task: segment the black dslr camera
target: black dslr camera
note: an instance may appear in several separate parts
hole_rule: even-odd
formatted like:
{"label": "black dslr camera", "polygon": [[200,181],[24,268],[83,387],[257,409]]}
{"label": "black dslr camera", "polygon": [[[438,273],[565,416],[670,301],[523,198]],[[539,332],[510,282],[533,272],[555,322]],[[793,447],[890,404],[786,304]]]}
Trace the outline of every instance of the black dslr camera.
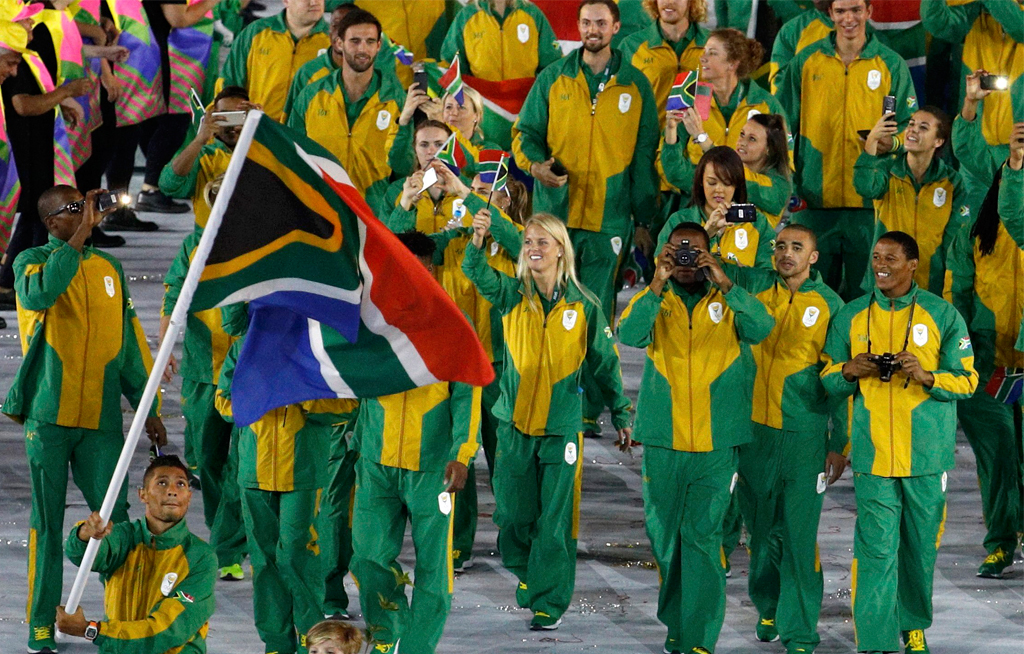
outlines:
{"label": "black dslr camera", "polygon": [[870,360],[876,365],[879,371],[879,379],[883,382],[890,382],[892,377],[893,373],[901,369],[902,363],[896,359],[896,355],[891,353],[885,353],[880,355],[873,355]]}
{"label": "black dslr camera", "polygon": [[680,243],[673,256],[674,263],[680,267],[693,268],[697,268],[697,259],[699,255],[699,251],[690,248],[690,242],[687,240],[682,240]]}

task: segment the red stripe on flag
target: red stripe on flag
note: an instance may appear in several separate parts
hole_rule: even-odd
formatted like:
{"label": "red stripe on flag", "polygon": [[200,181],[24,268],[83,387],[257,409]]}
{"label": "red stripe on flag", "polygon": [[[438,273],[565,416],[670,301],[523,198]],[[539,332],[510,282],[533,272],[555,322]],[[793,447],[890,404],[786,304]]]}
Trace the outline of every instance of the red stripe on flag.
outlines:
{"label": "red stripe on flag", "polygon": [[469,76],[463,75],[463,82],[478,92],[487,99],[512,114],[519,114],[527,96],[534,83],[535,78],[521,78],[496,82],[492,82]]}
{"label": "red stripe on flag", "polygon": [[561,40],[579,40],[580,36],[577,20],[579,2],[575,0],[534,0],[534,4],[542,11],[547,18],[557,38]]}

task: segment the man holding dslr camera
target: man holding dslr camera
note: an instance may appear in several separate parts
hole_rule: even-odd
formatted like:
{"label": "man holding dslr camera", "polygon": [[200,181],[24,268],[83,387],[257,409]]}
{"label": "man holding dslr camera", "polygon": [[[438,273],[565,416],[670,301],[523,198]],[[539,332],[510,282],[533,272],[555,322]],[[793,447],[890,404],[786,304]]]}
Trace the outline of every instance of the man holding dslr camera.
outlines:
{"label": "man holding dslr camera", "polygon": [[[91,511],[99,510],[124,443],[121,395],[137,408],[152,367],[152,357],[128,292],[124,273],[118,260],[86,243],[94,226],[119,206],[116,196],[102,190],[90,190],[85,197],[73,187],[60,185],[43,192],[36,208],[50,236],[48,244],[21,252],[14,263],[19,322],[24,358],[2,407],[3,413],[25,426],[26,448],[32,483],[32,506],[29,524],[28,594],[29,651],[56,651],[53,626],[62,588],[63,524],[69,467]],[[146,422],[147,435],[158,444],[166,444],[166,433],[158,414],[160,401],[155,401]],[[123,485],[111,516],[115,523],[128,520],[127,486]]]}
{"label": "man holding dslr camera", "polygon": [[908,651],[928,651],[923,631],[931,626],[933,576],[941,526],[945,514],[946,472],[954,467],[956,424],[956,400],[968,400],[978,383],[972,346],[965,322],[953,306],[941,298],[918,287],[913,278],[919,261],[918,244],[904,232],[892,231],[881,236],[872,252],[875,291],[850,303],[836,314],[825,344],[826,365],[820,376],[826,389],[834,398],[854,397],[850,429],[857,513],[853,564],[853,613],[859,652],[899,652],[900,633]]}
{"label": "man holding dslr camera", "polygon": [[690,222],[675,226],[662,250],[651,286],[635,296],[620,318],[618,329],[622,344],[648,349],[639,396],[636,429],[637,439],[644,444],[643,470],[646,529],[660,573],[658,617],[668,628],[665,652],[707,653],[714,650],[725,615],[725,572],[721,551],[723,523],[737,478],[737,447],[750,441],[754,364],[751,346],[765,340],[776,323],[763,304],[727,277],[717,259],[708,253],[709,239],[704,227]]}

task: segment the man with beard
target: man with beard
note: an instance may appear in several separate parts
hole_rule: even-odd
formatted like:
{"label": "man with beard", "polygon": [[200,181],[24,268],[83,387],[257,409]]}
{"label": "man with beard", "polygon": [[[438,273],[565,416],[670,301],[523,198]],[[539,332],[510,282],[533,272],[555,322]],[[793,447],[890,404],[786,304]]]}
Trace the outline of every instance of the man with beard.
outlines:
{"label": "man with beard", "polygon": [[[584,46],[544,69],[538,77],[513,128],[513,150],[518,166],[535,178],[533,210],[557,216],[566,222],[576,255],[580,281],[597,296],[608,321],[613,317],[617,274],[630,252],[634,229],[646,234],[658,207],[658,180],[654,164],[659,144],[658,108],[648,79],[610,45],[621,24],[618,5],[612,0],[583,0],[578,11],[578,28]],[[588,437],[600,433],[597,417],[604,408],[592,374],[584,370],[584,428]]]}
{"label": "man with beard", "polygon": [[342,53],[343,59],[339,70],[306,87],[298,96],[288,118],[288,125],[319,143],[340,161],[350,176],[353,184],[364,196],[371,207],[376,207],[383,198],[392,171],[388,158],[384,154],[390,151],[398,135],[408,133],[409,141],[399,148],[404,152],[411,148],[411,128],[400,132],[399,118],[405,103],[404,91],[393,77],[384,75],[373,66],[380,48],[381,28],[379,21],[371,14],[361,9],[352,9],[340,20],[331,46]]}

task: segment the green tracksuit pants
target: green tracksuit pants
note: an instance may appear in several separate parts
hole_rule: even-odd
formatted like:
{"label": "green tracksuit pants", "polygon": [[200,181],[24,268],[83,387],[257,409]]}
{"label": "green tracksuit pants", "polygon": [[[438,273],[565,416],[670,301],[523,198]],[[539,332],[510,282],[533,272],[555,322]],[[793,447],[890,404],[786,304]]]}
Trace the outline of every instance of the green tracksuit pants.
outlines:
{"label": "green tracksuit pants", "polygon": [[329,456],[327,464],[328,481],[321,498],[318,521],[325,590],[324,611],[328,616],[347,612],[349,600],[344,584],[344,580],[349,571],[352,555],[352,510],[354,498],[355,467],[359,457],[358,451],[350,449],[343,434],[335,432],[331,435]]}
{"label": "green tracksuit pants", "polygon": [[932,621],[932,596],[934,568],[945,517],[946,473],[915,477],[890,478],[855,472],[854,481],[857,509],[854,546],[854,559],[851,567],[853,615],[858,652],[896,652],[900,650],[900,631],[930,628]]}
{"label": "green tracksuit pants", "polygon": [[[214,405],[216,385],[182,378],[182,392],[181,405],[185,420],[184,433],[188,465],[193,469],[201,481],[205,522],[211,533],[211,543],[217,542],[218,566],[223,567],[241,563],[245,555],[245,540],[242,526],[240,496],[237,490],[237,460],[234,470],[229,469],[232,423],[225,421]],[[223,511],[228,514],[218,521],[218,514]],[[218,531],[224,528],[232,530],[224,534]],[[235,485],[235,489],[227,489],[228,485]]]}
{"label": "green tracksuit pants", "polygon": [[647,533],[659,572],[658,619],[669,629],[664,648],[669,652],[689,652],[698,646],[713,653],[724,621],[726,601],[726,581],[721,546],[723,521],[730,503],[737,467],[736,447],[706,452],[683,452],[661,447],[645,446],[643,457],[643,495]]}
{"label": "green tracksuit pants", "polygon": [[[453,554],[456,569],[464,561],[471,559],[478,523],[478,494],[476,484],[476,464],[468,466],[469,475],[464,489],[455,496]],[[496,444],[499,421],[493,416],[493,408],[500,395],[499,383],[502,375],[503,365],[500,361],[493,364],[495,375],[494,381],[482,390],[481,433],[481,443],[489,469],[489,481],[493,476]]]}
{"label": "green tracksuit pants", "polygon": [[739,544],[742,534],[744,520],[738,495],[734,493],[731,500],[723,522],[722,556],[726,562],[726,569],[729,570],[728,562],[733,552]]}
{"label": "green tracksuit pants", "polygon": [[[574,248],[578,275],[581,283],[598,298],[610,325],[615,311],[616,287],[619,271],[631,248],[631,232],[615,235],[570,228],[569,234]],[[600,388],[588,367],[584,364],[581,377],[581,386],[583,390],[583,414],[585,429],[600,434],[601,428],[598,419],[604,408],[604,400]]]}
{"label": "green tracksuit pants", "polygon": [[[357,464],[352,540],[353,544],[352,572],[360,588],[360,602],[367,627],[377,642],[385,646],[399,641],[402,654],[432,654],[440,641],[450,608],[454,582],[451,551],[453,522],[452,495],[445,492],[444,470],[414,471],[380,465],[362,457]],[[416,556],[413,580],[409,579],[397,560],[402,551],[407,521],[411,523],[412,535]],[[406,596],[406,585],[413,586],[411,605]]]}
{"label": "green tracksuit pants", "polygon": [[265,491],[244,487],[241,492],[243,510],[253,571],[253,598],[255,625],[268,653],[290,654],[304,647],[304,635],[315,624],[323,620],[322,599],[324,595],[323,575],[319,559],[320,549],[315,526],[320,490],[299,490],[287,492]]}
{"label": "green tracksuit pants", "polygon": [[1024,501],[1021,470],[1021,408],[1019,404],[1008,405],[1000,402],[986,392],[980,383],[979,388],[969,400],[958,402],[958,417],[975,455],[982,500],[983,514],[987,530],[984,545],[988,554],[1000,549],[1012,554],[1017,548],[1017,534],[1022,522],[1022,505]]}
{"label": "green tracksuit pants", "polygon": [[748,585],[749,595],[762,618],[774,619],[783,645],[790,651],[800,649],[811,653],[820,642],[817,626],[823,596],[823,577],[817,553],[817,531],[825,489],[819,491],[818,479],[823,470],[826,452],[827,433],[780,430],[753,423],[751,442],[739,448],[737,492],[749,532],[750,566]]}
{"label": "green tracksuit pants", "polygon": [[861,285],[868,267],[874,232],[874,209],[843,209],[806,209],[792,215],[792,222],[812,228],[817,236],[819,259],[813,266],[823,277],[828,285],[839,292],[845,301],[849,301],[865,293]]}
{"label": "green tracksuit pants", "polygon": [[575,582],[580,497],[582,474],[582,435],[531,437],[504,423],[499,432],[493,481],[496,504],[494,520],[499,530],[498,545],[503,565],[519,579],[523,607],[559,619],[571,603]]}
{"label": "green tracksuit pants", "polygon": [[237,428],[232,430],[228,459],[223,471],[223,481],[220,507],[217,511],[211,533],[210,545],[216,550],[220,567],[242,562],[246,554],[246,531],[241,508],[241,493],[237,480],[239,463],[238,458],[238,441]]}
{"label": "green tracksuit pants", "polygon": [[[122,432],[62,427],[29,419],[24,424],[32,494],[28,544],[28,598],[29,648],[40,649],[46,645],[53,647],[56,606],[62,602],[63,582],[63,541],[66,534],[64,523],[69,465],[76,486],[82,491],[90,511],[99,511],[124,443]],[[111,517],[114,522],[128,521],[127,479],[122,487]]]}

